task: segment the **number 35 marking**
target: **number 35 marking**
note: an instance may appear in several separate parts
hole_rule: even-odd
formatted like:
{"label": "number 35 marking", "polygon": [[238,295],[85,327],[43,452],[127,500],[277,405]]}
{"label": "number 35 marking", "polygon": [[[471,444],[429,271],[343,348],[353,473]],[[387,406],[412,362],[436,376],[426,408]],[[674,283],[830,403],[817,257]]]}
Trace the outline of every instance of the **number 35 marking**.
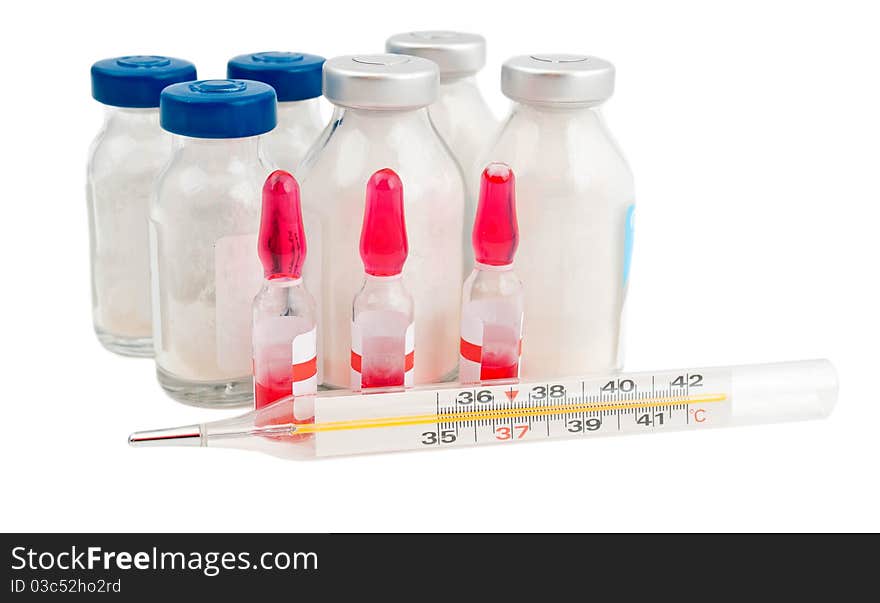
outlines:
{"label": "number 35 marking", "polygon": [[443,443],[452,443],[456,441],[456,435],[454,430],[442,430],[439,434],[439,438],[437,432],[431,431],[422,433],[422,438],[421,443],[425,445],[431,445]]}

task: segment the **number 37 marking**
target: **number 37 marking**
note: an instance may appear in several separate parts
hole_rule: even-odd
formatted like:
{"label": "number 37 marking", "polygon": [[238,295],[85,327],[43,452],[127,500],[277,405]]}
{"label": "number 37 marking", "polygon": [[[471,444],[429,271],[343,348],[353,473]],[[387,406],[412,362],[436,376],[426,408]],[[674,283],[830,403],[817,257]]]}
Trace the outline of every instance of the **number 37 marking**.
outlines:
{"label": "number 37 marking", "polygon": [[506,426],[500,426],[495,428],[495,435],[496,439],[501,441],[513,439],[522,439],[529,430],[529,425],[525,424],[523,425],[516,425],[512,427]]}

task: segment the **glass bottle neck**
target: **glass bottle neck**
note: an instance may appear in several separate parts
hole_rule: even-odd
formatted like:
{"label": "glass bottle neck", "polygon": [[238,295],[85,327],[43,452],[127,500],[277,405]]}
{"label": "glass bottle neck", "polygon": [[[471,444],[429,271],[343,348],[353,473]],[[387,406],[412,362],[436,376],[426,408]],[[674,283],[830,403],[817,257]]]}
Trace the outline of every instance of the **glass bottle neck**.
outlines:
{"label": "glass bottle neck", "polygon": [[134,131],[143,129],[153,134],[159,127],[159,108],[132,108],[116,107],[106,106],[104,115],[105,127],[109,128],[122,127],[130,129]]}
{"label": "glass bottle neck", "polygon": [[479,271],[492,272],[507,272],[513,270],[513,263],[501,265],[493,265],[481,263],[474,261],[474,269]]}
{"label": "glass bottle neck", "polygon": [[392,289],[403,289],[403,283],[402,274],[399,274],[387,276],[378,276],[369,274],[365,274],[364,291],[379,289],[387,290]]}
{"label": "glass bottle neck", "polygon": [[485,104],[474,74],[461,77],[441,79],[439,92],[440,98],[451,98],[460,99],[456,102],[475,101]]}
{"label": "glass bottle neck", "polygon": [[476,77],[474,73],[461,76],[441,76],[440,83],[441,88],[445,87],[450,88],[454,87],[459,88],[477,88]]}
{"label": "glass bottle neck", "polygon": [[226,139],[209,139],[197,138],[175,135],[174,140],[175,148],[195,152],[209,156],[245,158],[257,158],[261,150],[261,136]]}
{"label": "glass bottle neck", "polygon": [[273,275],[273,276],[264,277],[264,285],[269,288],[278,289],[289,288],[302,285],[303,280],[302,277],[295,277],[290,275],[282,276]]}
{"label": "glass bottle neck", "polygon": [[606,129],[603,116],[599,105],[582,106],[535,105],[520,103],[515,103],[506,123],[510,125],[518,123],[528,123],[535,124],[550,136],[561,136],[572,127],[576,127],[589,131],[605,131]]}
{"label": "glass bottle neck", "polygon": [[409,110],[380,110],[358,109],[335,106],[332,121],[336,123],[338,127],[353,126],[366,130],[375,129],[385,130],[392,127],[424,128],[432,130],[427,108],[421,108]]}
{"label": "glass bottle neck", "polygon": [[516,114],[530,115],[545,119],[598,118],[601,114],[601,103],[585,104],[573,104],[569,105],[561,104],[554,104],[540,105],[517,102],[515,101],[512,112]]}
{"label": "glass bottle neck", "polygon": [[298,101],[291,101],[279,102],[277,105],[278,128],[284,128],[288,126],[302,123],[305,121],[322,121],[321,112],[320,97]]}

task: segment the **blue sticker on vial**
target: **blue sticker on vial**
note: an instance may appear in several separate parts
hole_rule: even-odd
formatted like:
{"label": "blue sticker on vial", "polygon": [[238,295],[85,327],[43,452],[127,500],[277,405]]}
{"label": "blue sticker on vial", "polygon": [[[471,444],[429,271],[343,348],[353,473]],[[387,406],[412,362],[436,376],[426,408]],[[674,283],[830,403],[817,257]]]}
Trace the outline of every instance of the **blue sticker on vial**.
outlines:
{"label": "blue sticker on vial", "polygon": [[633,247],[634,231],[635,204],[630,204],[627,209],[625,223],[624,257],[623,276],[623,286],[627,287],[630,273]]}

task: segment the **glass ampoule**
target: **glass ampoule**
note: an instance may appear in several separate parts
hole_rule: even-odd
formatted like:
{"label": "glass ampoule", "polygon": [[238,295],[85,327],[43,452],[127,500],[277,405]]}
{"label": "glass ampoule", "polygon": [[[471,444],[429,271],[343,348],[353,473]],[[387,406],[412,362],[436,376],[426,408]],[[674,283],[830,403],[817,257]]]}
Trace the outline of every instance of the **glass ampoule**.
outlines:
{"label": "glass ampoule", "polygon": [[[253,366],[255,386],[255,408],[260,409],[281,398],[313,394],[317,389],[317,326],[315,302],[303,284],[302,268],[307,252],[307,246],[301,211],[299,185],[291,174],[278,169],[270,175],[264,185],[262,195],[262,210],[258,244],[258,253],[264,272],[263,285],[253,302]],[[305,420],[312,416],[310,409],[301,409],[295,406],[296,416]]]}
{"label": "glass ampoule", "polygon": [[365,274],[362,288],[354,298],[352,312],[351,385],[353,389],[380,387],[408,386],[413,384],[415,353],[414,300],[403,284],[402,271],[409,252],[404,213],[402,181],[394,171],[386,168],[375,172],[368,182],[360,243],[360,252]]}
{"label": "glass ampoule", "polygon": [[482,172],[480,193],[472,235],[472,243],[475,257],[474,268],[463,286],[459,379],[463,384],[496,379],[519,378],[522,344],[524,307],[522,283],[512,269],[519,238],[516,211],[515,178],[511,169],[503,163],[492,163]]}

